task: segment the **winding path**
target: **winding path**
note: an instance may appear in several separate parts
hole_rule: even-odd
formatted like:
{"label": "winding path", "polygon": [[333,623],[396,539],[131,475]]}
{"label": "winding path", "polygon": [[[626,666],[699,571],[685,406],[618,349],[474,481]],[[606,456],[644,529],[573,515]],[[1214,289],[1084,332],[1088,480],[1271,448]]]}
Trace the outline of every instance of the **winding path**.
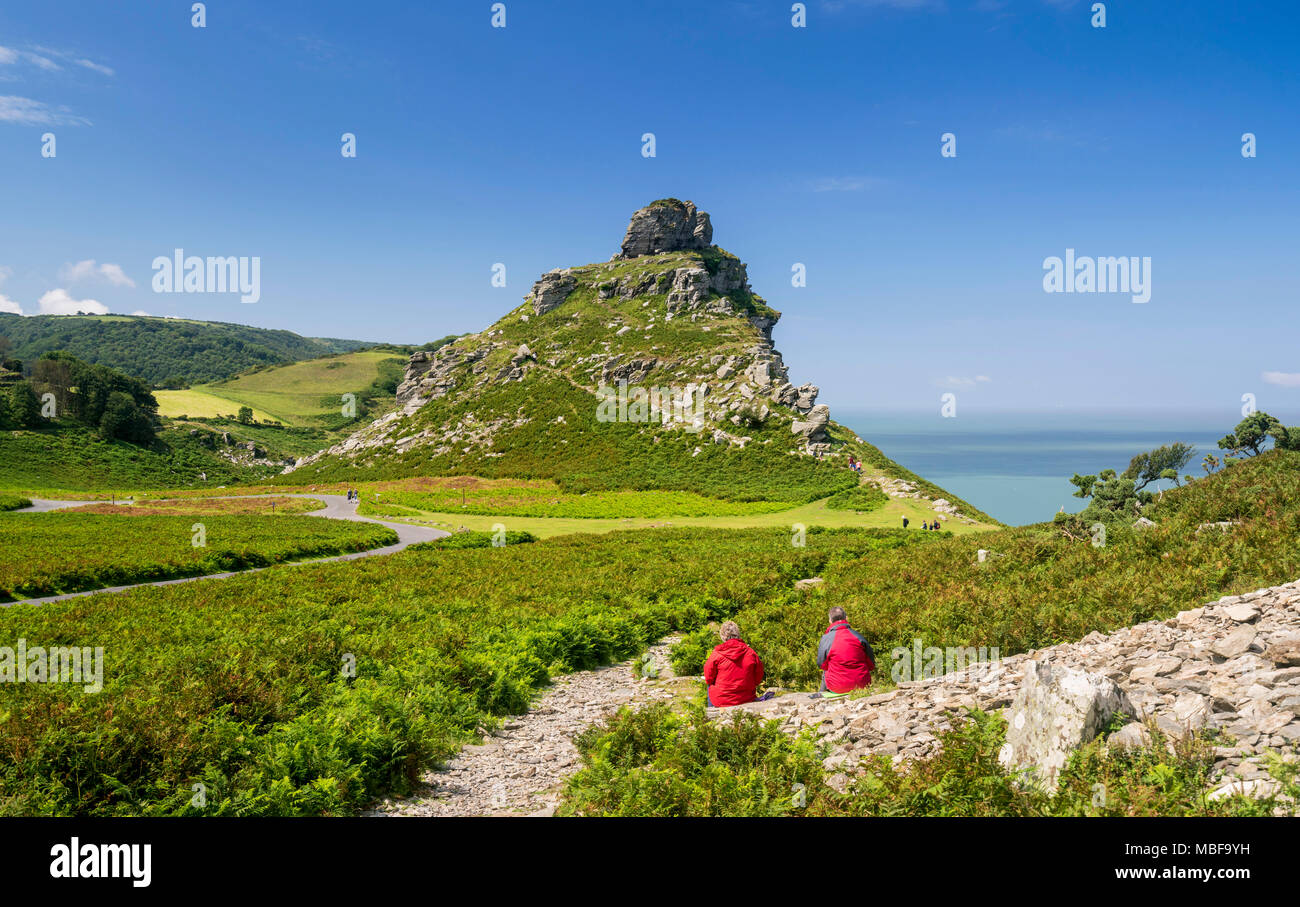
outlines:
{"label": "winding path", "polygon": [[[394,530],[398,536],[398,542],[388,546],[322,558],[294,561],[236,571],[117,586],[0,603],[0,608],[18,604],[38,605],[98,594],[119,592],[149,586],[164,586],[203,580],[227,578],[285,566],[296,566],[353,560],[396,553],[415,543],[434,540],[451,534],[444,530],[385,521],[359,515],[356,511],[360,502],[350,502],[345,495],[285,493],[241,496],[235,495],[220,496],[220,499],[268,497],[286,497],[322,501],[326,505],[323,509],[310,512],[305,515],[341,520],[375,523]],[[108,502],[84,500],[78,501],[64,501],[32,498],[32,506],[11,512],[18,513],[42,513]]]}

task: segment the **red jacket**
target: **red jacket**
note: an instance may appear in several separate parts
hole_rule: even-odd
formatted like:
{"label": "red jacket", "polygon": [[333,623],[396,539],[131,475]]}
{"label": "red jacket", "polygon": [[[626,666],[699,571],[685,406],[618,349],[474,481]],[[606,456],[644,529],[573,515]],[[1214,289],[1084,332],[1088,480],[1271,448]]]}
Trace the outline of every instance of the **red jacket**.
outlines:
{"label": "red jacket", "polygon": [[764,665],[754,650],[740,639],[732,639],[723,642],[715,648],[704,665],[704,678],[708,687],[708,695],[713,706],[718,707],[732,706],[755,701],[757,685],[764,679]]}
{"label": "red jacket", "polygon": [[869,686],[874,668],[874,653],[868,642],[858,633],[850,628],[847,621],[838,621],[828,627],[819,644],[818,653],[819,668],[824,672],[824,689],[833,693],[843,693]]}

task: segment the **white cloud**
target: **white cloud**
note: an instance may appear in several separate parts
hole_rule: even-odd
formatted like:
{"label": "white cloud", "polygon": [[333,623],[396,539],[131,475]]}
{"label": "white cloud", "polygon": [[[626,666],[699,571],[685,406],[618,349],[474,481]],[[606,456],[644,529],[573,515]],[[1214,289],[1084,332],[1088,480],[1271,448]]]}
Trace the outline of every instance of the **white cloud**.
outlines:
{"label": "white cloud", "polygon": [[52,60],[38,54],[29,52],[23,52],[22,56],[37,67],[46,71],[58,71],[62,68]]}
{"label": "white cloud", "polygon": [[115,71],[111,68],[83,58],[79,58],[74,61],[76,64],[108,76],[115,76]]}
{"label": "white cloud", "polygon": [[131,315],[136,316],[153,317],[151,314],[143,310],[137,310],[130,313]]}
{"label": "white cloud", "polygon": [[23,125],[92,125],[88,119],[75,115],[66,107],[52,107],[42,102],[19,96],[0,96],[0,122],[8,122]]}
{"label": "white cloud", "polygon": [[12,269],[6,266],[0,266],[0,284],[3,284],[6,279],[12,275]]}
{"label": "white cloud", "polygon": [[73,298],[63,289],[55,289],[49,291],[42,296],[38,302],[40,314],[65,315],[81,312],[93,314],[108,314],[108,308],[94,299],[77,300]]}
{"label": "white cloud", "polygon": [[1300,373],[1291,373],[1275,371],[1269,371],[1262,374],[1262,378],[1264,382],[1275,385],[1285,387],[1300,387]]}
{"label": "white cloud", "polygon": [[69,283],[83,281],[94,278],[101,278],[114,286],[125,286],[135,288],[135,282],[126,275],[120,265],[111,263],[97,264],[95,260],[91,259],[63,265],[59,270],[59,280]]}
{"label": "white cloud", "polygon": [[18,55],[14,50],[0,45],[0,65],[17,63]]}
{"label": "white cloud", "polygon": [[23,311],[20,304],[4,295],[0,293],[0,313],[7,313],[11,314],[22,315]]}

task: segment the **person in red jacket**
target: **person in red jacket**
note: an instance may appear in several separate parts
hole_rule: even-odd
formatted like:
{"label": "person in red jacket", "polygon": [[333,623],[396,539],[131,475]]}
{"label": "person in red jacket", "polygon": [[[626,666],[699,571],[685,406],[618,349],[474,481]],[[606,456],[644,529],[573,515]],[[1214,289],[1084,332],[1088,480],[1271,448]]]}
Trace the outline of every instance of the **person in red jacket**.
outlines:
{"label": "person in red jacket", "polygon": [[722,642],[715,647],[704,666],[704,678],[707,685],[708,703],[710,707],[726,707],[756,701],[756,691],[764,676],[764,665],[753,649],[740,639],[740,630],[736,623],[727,620],[721,627],[719,632]]}
{"label": "person in red jacket", "polygon": [[875,665],[873,649],[863,636],[849,627],[844,610],[838,606],[830,609],[828,616],[830,624],[820,641],[817,654],[819,668],[823,671],[822,693],[813,695],[842,695],[851,691],[869,686]]}

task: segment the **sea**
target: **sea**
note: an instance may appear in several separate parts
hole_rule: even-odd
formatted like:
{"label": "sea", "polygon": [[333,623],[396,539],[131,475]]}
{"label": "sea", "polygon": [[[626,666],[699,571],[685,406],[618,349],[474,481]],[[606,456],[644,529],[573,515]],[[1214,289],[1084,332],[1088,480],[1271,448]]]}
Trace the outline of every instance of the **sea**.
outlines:
{"label": "sea", "polygon": [[[1217,447],[1217,440],[1230,433],[1242,416],[1233,412],[1156,414],[1127,412],[973,413],[968,410],[952,418],[943,418],[938,411],[927,413],[876,412],[832,407],[832,417],[905,467],[1007,524],[1020,525],[1050,520],[1057,511],[1079,512],[1088,502],[1074,496],[1069,479],[1074,473],[1095,474],[1109,467],[1123,473],[1133,455],[1179,440],[1197,446],[1197,453],[1180,473],[1203,477],[1202,458],[1210,452],[1221,460],[1225,452]],[[1153,492],[1172,485],[1165,482],[1147,486]]]}

